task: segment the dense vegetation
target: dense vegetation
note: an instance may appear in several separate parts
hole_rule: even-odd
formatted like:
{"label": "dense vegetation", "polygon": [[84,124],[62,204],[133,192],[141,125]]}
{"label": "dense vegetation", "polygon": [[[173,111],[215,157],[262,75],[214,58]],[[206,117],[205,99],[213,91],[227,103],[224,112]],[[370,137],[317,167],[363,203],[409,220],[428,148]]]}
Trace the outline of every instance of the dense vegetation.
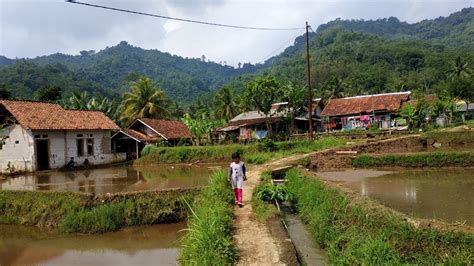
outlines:
{"label": "dense vegetation", "polygon": [[5,84],[13,93],[14,97],[31,98],[32,93],[47,84],[61,87],[64,91],[70,93],[74,91],[86,90],[90,92],[95,92],[105,95],[113,95],[120,94],[128,88],[128,81],[135,81],[139,75],[148,76],[159,82],[164,91],[172,98],[182,103],[188,102],[196,97],[213,91],[237,75],[254,70],[254,66],[245,63],[240,69],[200,59],[184,58],[155,50],[146,50],[132,46],[123,41],[119,44],[105,49],[96,53],[92,51],[84,51],[75,56],[62,54],[56,54],[38,57],[33,59],[12,61],[5,58],[0,60],[0,64],[5,63],[4,67],[0,67],[0,84]]}
{"label": "dense vegetation", "polygon": [[210,185],[204,189],[192,207],[191,214],[189,219],[187,233],[182,242],[182,249],[180,255],[180,262],[184,265],[231,265],[235,262],[237,253],[231,234],[231,230],[233,214],[233,205],[234,201],[232,189],[228,180],[225,172],[216,172],[211,178]]}
{"label": "dense vegetation", "polygon": [[332,264],[394,265],[403,264],[473,264],[474,238],[472,234],[452,231],[444,231],[428,228],[417,228],[406,220],[402,215],[376,204],[365,198],[347,194],[316,179],[305,176],[296,170],[291,170],[286,177],[288,181],[286,185],[294,200],[295,205],[301,217],[307,224],[317,243],[327,251],[328,258]]}
{"label": "dense vegetation", "polygon": [[397,38],[414,39],[429,40],[438,43],[453,46],[468,46],[474,49],[474,8],[465,8],[458,12],[454,13],[447,17],[442,17],[432,20],[424,20],[420,22],[412,24],[399,21],[396,17],[391,17],[387,19],[382,19],[363,21],[365,20],[345,20],[337,19],[326,24],[320,25],[317,30],[319,32],[334,28],[345,28],[353,31],[364,32],[373,34],[389,38]]}

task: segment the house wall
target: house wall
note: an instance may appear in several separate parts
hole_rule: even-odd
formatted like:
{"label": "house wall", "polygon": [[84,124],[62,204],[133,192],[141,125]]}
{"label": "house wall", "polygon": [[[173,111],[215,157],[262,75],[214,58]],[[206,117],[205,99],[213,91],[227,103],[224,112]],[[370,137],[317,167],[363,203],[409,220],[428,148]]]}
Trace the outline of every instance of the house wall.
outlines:
{"label": "house wall", "polygon": [[[109,130],[82,130],[78,131],[74,130],[69,131],[63,130],[35,130],[31,132],[23,129],[21,126],[14,126],[14,129],[8,133],[10,136],[0,153],[0,172],[6,172],[6,168],[9,161],[15,164],[15,170],[20,171],[36,171],[35,143],[35,139],[45,139],[49,140],[49,168],[54,169],[64,167],[73,156],[75,163],[82,164],[86,157],[92,165],[106,164],[124,161],[126,161],[126,153],[112,153],[111,148],[111,136],[112,132]],[[87,152],[87,139],[92,139],[93,143],[93,153],[89,155]],[[83,139],[83,156],[79,156],[78,151],[78,139]],[[19,140],[19,144],[15,144],[15,140]]]}
{"label": "house wall", "polygon": [[0,130],[0,136],[9,136],[4,140],[4,144],[0,150],[0,173],[6,173],[16,171],[35,171],[35,164],[34,141],[31,131],[25,129],[18,125],[14,125]]}

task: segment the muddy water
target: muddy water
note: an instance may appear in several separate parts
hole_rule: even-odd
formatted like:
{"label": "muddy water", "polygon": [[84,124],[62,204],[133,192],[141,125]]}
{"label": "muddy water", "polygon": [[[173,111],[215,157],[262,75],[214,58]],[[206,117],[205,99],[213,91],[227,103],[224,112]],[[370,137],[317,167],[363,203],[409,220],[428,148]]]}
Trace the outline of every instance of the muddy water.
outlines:
{"label": "muddy water", "polygon": [[433,218],[452,223],[457,222],[465,223],[474,226],[474,168],[461,169],[457,168],[446,168],[442,169],[433,169],[390,171],[362,170],[349,170],[341,172],[318,172],[317,174],[324,179],[342,183],[346,186],[360,193],[376,200],[386,205],[406,214],[421,218]]}
{"label": "muddy water", "polygon": [[33,173],[0,180],[0,190],[51,190],[100,193],[114,193],[119,192],[164,189],[177,188],[186,188],[206,185],[212,172],[221,167],[217,166],[173,166],[165,165],[143,166],[122,165],[120,166],[87,170],[71,171],[53,171]]}
{"label": "muddy water", "polygon": [[110,265],[177,265],[178,242],[183,233],[179,231],[185,228],[185,222],[175,224],[164,224],[145,227],[132,227],[116,232],[97,235],[59,235],[33,227],[0,225],[0,265]]}

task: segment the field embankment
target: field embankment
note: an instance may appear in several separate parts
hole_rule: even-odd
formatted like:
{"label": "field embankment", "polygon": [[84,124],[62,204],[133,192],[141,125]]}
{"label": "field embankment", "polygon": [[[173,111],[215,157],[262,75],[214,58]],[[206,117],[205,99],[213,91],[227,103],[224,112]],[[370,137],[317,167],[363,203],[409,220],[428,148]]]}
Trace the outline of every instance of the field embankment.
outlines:
{"label": "field embankment", "polygon": [[[438,131],[430,132],[419,135],[412,135],[377,141],[370,141],[366,143],[357,144],[350,147],[338,147],[327,151],[314,154],[310,156],[310,161],[309,166],[315,170],[334,169],[371,166],[407,166],[415,167],[426,166],[453,166],[468,166],[472,165],[472,154],[474,151],[474,130],[445,131]],[[390,162],[396,163],[394,165],[390,165]]]}
{"label": "field embankment", "polygon": [[474,261],[474,234],[446,229],[437,229],[426,226],[418,226],[411,222],[409,218],[401,214],[354,193],[349,192],[309,176],[294,169],[288,172],[286,185],[292,197],[300,216],[307,224],[317,243],[326,250],[330,262],[334,264],[367,264],[371,265],[390,264],[436,264],[441,263],[471,265]]}
{"label": "field embankment", "polygon": [[474,165],[474,151],[467,151],[465,152],[426,152],[410,154],[395,154],[373,155],[360,155],[353,159],[352,164],[355,167],[361,168],[378,167],[466,167]]}
{"label": "field embankment", "polygon": [[159,163],[181,163],[204,162],[228,162],[232,153],[238,152],[247,163],[254,164],[262,164],[274,159],[282,158],[294,154],[308,153],[313,151],[345,145],[346,140],[333,137],[325,137],[312,141],[306,140],[279,142],[264,141],[260,143],[247,145],[241,145],[237,144],[229,145],[201,146],[160,147],[149,145],[144,148],[142,152],[142,157],[135,162],[136,164]]}
{"label": "field embankment", "polygon": [[0,191],[0,223],[26,225],[32,225],[57,229],[62,232],[69,233],[77,232],[86,233],[100,233],[110,231],[114,231],[126,226],[176,222],[186,220],[188,213],[188,208],[185,202],[192,203],[194,199],[199,193],[201,189],[182,189],[162,191],[152,191],[94,195],[83,193],[42,191]]}
{"label": "field embankment", "polygon": [[189,219],[187,233],[182,242],[182,248],[180,256],[180,262],[184,265],[230,265],[235,262],[237,253],[231,234],[231,228],[233,220],[233,207],[234,203],[233,192],[225,172],[221,171],[213,174],[209,186],[203,189],[202,192],[193,204]]}

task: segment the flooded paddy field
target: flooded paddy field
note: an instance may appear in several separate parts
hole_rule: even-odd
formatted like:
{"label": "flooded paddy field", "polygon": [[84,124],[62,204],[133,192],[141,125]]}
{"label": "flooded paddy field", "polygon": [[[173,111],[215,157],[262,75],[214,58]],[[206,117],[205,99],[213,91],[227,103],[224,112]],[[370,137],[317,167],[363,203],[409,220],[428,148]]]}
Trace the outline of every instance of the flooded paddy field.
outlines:
{"label": "flooded paddy field", "polygon": [[0,190],[47,190],[62,191],[85,192],[98,194],[103,193],[110,193],[151,190],[162,190],[176,188],[189,188],[207,185],[211,172],[222,168],[220,166],[210,165],[191,166],[179,165],[156,165],[142,166],[122,165],[110,167],[84,170],[62,171],[53,171],[30,173],[13,177],[9,177],[4,180],[0,180]]}
{"label": "flooded paddy field", "polygon": [[363,169],[359,170],[350,170],[334,172],[317,172],[316,174],[325,180],[341,183],[345,186],[361,194],[376,200],[383,204],[408,215],[420,218],[437,219],[451,223],[464,223],[474,227],[474,168],[444,168],[442,169],[390,170],[385,171]]}
{"label": "flooded paddy field", "polygon": [[130,227],[116,232],[94,235],[71,234],[63,235],[58,234],[34,227],[30,227],[14,225],[0,225],[0,265],[130,265],[177,265],[178,251],[178,242],[185,232],[181,231],[186,227],[186,223],[177,223],[173,224],[164,224],[149,226]]}

